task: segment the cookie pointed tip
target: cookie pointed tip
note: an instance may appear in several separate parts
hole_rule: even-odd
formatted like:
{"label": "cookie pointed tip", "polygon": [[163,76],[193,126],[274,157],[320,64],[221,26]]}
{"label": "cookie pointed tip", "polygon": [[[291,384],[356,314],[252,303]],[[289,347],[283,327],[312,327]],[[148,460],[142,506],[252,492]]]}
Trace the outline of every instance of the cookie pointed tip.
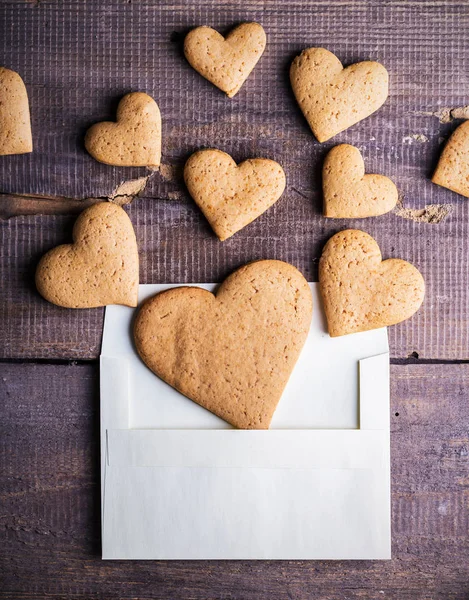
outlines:
{"label": "cookie pointed tip", "polygon": [[335,136],[330,136],[319,134],[313,132],[316,138],[319,143],[323,143]]}

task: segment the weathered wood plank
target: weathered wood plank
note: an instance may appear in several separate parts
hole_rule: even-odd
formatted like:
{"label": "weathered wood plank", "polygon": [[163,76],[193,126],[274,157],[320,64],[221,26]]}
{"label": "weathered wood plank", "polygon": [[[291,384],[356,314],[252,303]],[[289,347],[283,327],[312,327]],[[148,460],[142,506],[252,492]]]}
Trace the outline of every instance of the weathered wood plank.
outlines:
{"label": "weathered wood plank", "polygon": [[[170,201],[140,198],[133,201],[129,212],[136,229],[141,261],[141,281],[147,283],[221,281],[229,272],[248,261],[264,258],[275,258],[285,260],[295,265],[311,280],[317,279],[317,265],[323,243],[331,235],[344,226],[346,222],[314,218],[310,200],[289,191],[280,202],[252,224],[224,243],[219,243],[195,205],[187,198]],[[427,286],[427,295],[421,311],[410,320],[389,330],[392,357],[405,358],[415,351],[421,358],[442,359],[467,359],[469,355],[469,295],[466,290],[469,279],[469,202],[456,205],[445,226],[418,224],[392,215],[367,221],[366,226],[353,222],[375,236],[381,247],[384,257],[398,257],[411,260],[423,273]],[[9,358],[96,358],[99,354],[103,313],[101,309],[77,311],[58,308],[45,302],[35,291],[34,280],[35,267],[41,255],[51,247],[70,240],[74,216],[29,216],[0,222],[0,277],[5,284],[0,291],[0,355]]]}
{"label": "weathered wood plank", "polygon": [[93,204],[104,199],[96,199],[90,198],[79,200],[64,197],[24,195],[8,194],[0,194],[0,219],[9,219],[13,217],[39,214],[43,215],[66,214],[78,214]]}
{"label": "weathered wood plank", "polygon": [[[425,180],[435,161],[440,135],[447,135],[453,125],[443,124],[432,113],[468,104],[467,90],[468,76],[464,64],[469,52],[465,43],[469,22],[465,1],[418,2],[353,0],[332,3],[328,0],[280,2],[276,0],[245,3],[209,0],[186,2],[140,0],[126,1],[49,0],[38,2],[4,2],[0,4],[0,22],[4,23],[0,44],[2,63],[23,75],[30,95],[35,143],[34,154],[4,158],[0,162],[1,191],[81,198],[106,196],[120,181],[145,174],[145,169],[111,168],[98,163],[85,153],[82,141],[84,131],[93,122],[112,117],[119,95],[136,88],[153,94],[160,105],[164,124],[164,163],[178,163],[197,147],[216,144],[239,159],[254,154],[268,154],[285,165],[291,185],[308,191],[315,184],[314,167],[326,148],[340,141],[358,144],[366,151],[368,168],[393,175],[413,204],[453,198]],[[297,107],[288,83],[288,65],[295,54],[307,45],[322,45],[336,52],[345,63],[363,59],[379,59],[391,73],[391,95],[385,106],[375,115],[324,145],[316,143]],[[240,94],[231,100],[198,75],[183,58],[180,47],[185,32],[196,25],[209,24],[224,30],[243,20],[260,20],[268,34],[267,50]],[[153,178],[149,190],[151,197],[164,197],[168,187],[160,177]],[[425,135],[430,142],[421,144],[411,134]]]}
{"label": "weathered wood plank", "polygon": [[0,500],[2,506],[0,536],[0,598],[50,599],[73,598],[170,598],[254,600],[305,598],[322,600],[383,598],[465,600],[469,592],[469,474],[469,415],[466,402],[469,395],[469,365],[392,366],[392,392],[392,501],[393,557],[392,561],[324,562],[129,562],[100,560],[99,513],[99,460],[98,365],[38,365],[0,364],[0,398],[3,418],[0,424]]}
{"label": "weathered wood plank", "polygon": [[[143,281],[218,281],[239,264],[252,259],[275,257],[292,262],[313,279],[322,245],[333,232],[344,227],[359,227],[376,236],[386,257],[397,256],[413,261],[423,272],[429,288],[424,308],[416,318],[390,331],[392,357],[404,358],[413,351],[426,358],[469,358],[468,201],[432,184],[428,178],[436,160],[441,142],[456,125],[449,110],[467,105],[469,49],[465,43],[469,20],[466,2],[446,1],[427,2],[311,1],[237,3],[211,0],[182,2],[46,0],[0,2],[0,22],[4,23],[0,44],[3,64],[22,73],[31,99],[35,151],[31,155],[0,157],[0,193],[46,196],[15,208],[21,212],[73,212],[89,197],[107,198],[120,182],[149,174],[145,169],[111,168],[96,162],[85,153],[82,140],[85,129],[93,122],[112,117],[119,97],[129,90],[146,90],[158,100],[163,116],[163,167],[148,182],[144,200],[135,201],[130,211],[139,235]],[[71,228],[70,217],[27,217],[0,222],[2,286],[0,293],[0,355],[6,357],[90,358],[99,355],[102,311],[68,312],[45,305],[34,293],[33,271],[40,254],[58,242],[68,241]],[[391,95],[384,107],[373,116],[322,146],[315,141],[296,105],[288,84],[288,66],[293,56],[304,47],[313,44],[329,47],[346,63],[366,58],[382,60],[391,73]],[[270,211],[230,241],[219,244],[187,196],[180,174],[185,159],[195,148],[216,145],[239,160],[258,154],[278,160],[287,171],[288,187],[283,199]],[[358,145],[364,153],[367,170],[391,175],[405,198],[406,207],[417,209],[437,203],[454,205],[452,212],[438,225],[413,222],[392,214],[364,221],[326,221],[321,217],[320,166],[327,149],[339,141]],[[262,22],[268,33],[268,49],[239,95],[230,101],[189,67],[180,52],[184,31],[204,22],[225,30],[238,21],[251,19]],[[70,196],[70,210],[63,210],[64,200],[49,200]],[[13,214],[10,199],[0,213]]]}
{"label": "weathered wood plank", "polygon": [[[441,143],[467,113],[460,109],[468,104],[467,37],[469,18],[466,1],[449,0],[426,2],[347,0],[343,2],[258,0],[248,3],[208,0],[189,2],[130,0],[9,0],[0,3],[2,64],[21,72],[30,95],[35,151],[32,155],[0,157],[0,194],[18,194],[0,198],[0,216],[29,215],[0,222],[0,358],[95,358],[99,353],[103,311],[66,311],[47,304],[36,295],[33,281],[35,264],[44,250],[69,240],[75,213],[92,198],[108,198],[121,182],[148,175],[145,169],[117,169],[98,164],[85,153],[81,139],[92,122],[112,117],[120,95],[132,90],[144,90],[156,97],[163,115],[163,167],[149,179],[144,198],[134,201],[129,211],[140,241],[142,282],[216,281],[247,260],[272,257],[290,261],[314,280],[320,249],[331,233],[347,226],[363,228],[377,238],[385,257],[398,256],[413,261],[423,272],[429,288],[424,307],[414,319],[390,330],[392,357],[404,358],[413,351],[426,358],[456,359],[469,357],[468,201],[429,183]],[[467,599],[468,578],[468,365],[393,367],[393,461],[393,560],[388,563],[243,563],[104,563],[99,560],[98,421],[97,366],[0,365],[0,401],[4,418],[0,426],[0,493],[1,503],[0,598],[221,598],[322,598]],[[322,146],[315,142],[296,106],[288,85],[288,64],[299,49],[320,44],[336,52],[345,63],[368,58],[381,60],[391,72],[391,96],[376,115]],[[182,163],[196,147],[216,145],[240,160],[257,154],[278,160],[286,169],[289,188],[278,205],[230,241],[220,245],[188,197],[181,179]],[[408,209],[437,204],[452,204],[452,212],[436,226],[389,215],[366,221],[326,221],[321,217],[320,164],[328,148],[342,141],[360,146],[369,172],[388,174],[396,181]],[[206,23],[225,31],[242,20],[259,20],[268,32],[268,49],[238,97],[230,101],[187,66],[180,49],[185,30]]]}

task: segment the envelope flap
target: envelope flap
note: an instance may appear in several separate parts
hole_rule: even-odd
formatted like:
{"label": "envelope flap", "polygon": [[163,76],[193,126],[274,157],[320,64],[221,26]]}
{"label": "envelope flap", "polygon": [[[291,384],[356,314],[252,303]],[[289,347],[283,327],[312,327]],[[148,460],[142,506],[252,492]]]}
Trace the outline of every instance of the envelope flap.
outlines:
{"label": "envelope flap", "polygon": [[280,469],[295,468],[299,469],[326,468],[375,469],[381,467],[386,457],[384,445],[386,438],[380,431],[340,430],[310,430],[290,431],[280,430],[262,431],[216,430],[205,431],[189,430],[108,430],[109,462],[111,467],[122,466],[157,467],[256,468]]}
{"label": "envelope flap", "polygon": [[101,429],[124,428],[129,428],[129,406],[130,392],[129,361],[125,358],[101,356],[100,361],[100,386],[101,408]]}
{"label": "envelope flap", "polygon": [[390,423],[389,409],[390,405],[389,378],[390,374],[389,369],[389,353],[379,354],[359,361],[359,398],[360,430],[385,430],[389,431]]}

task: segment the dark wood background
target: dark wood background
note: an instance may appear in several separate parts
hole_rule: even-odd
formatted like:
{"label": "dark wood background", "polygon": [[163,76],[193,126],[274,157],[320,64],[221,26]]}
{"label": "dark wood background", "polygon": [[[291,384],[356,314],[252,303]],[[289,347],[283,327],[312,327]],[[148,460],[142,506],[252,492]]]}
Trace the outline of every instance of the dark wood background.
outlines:
{"label": "dark wood background", "polygon": [[[432,184],[429,179],[444,141],[469,111],[469,2],[457,1],[276,0],[171,2],[143,0],[1,0],[0,5],[0,63],[21,73],[29,93],[35,149],[31,155],[0,157],[0,402],[0,598],[207,599],[465,599],[469,599],[469,201]],[[424,274],[428,291],[423,307],[414,318],[389,330],[392,360],[392,474],[393,560],[382,562],[104,562],[100,560],[98,364],[104,310],[71,311],[54,307],[40,298],[34,288],[34,270],[40,255],[56,244],[69,241],[73,220],[84,205],[111,197],[126,204],[140,243],[141,282],[218,282],[234,268],[257,257],[288,260],[314,281],[322,245],[334,232],[346,227],[358,227],[375,236],[385,256],[411,260]],[[390,97],[378,113],[321,146],[315,141],[294,101],[288,82],[288,66],[294,56],[307,46],[325,46],[347,63],[368,58],[381,61],[391,73]],[[217,146],[239,160],[254,156],[273,158],[284,166],[288,183],[285,195],[273,208],[227,242],[219,243],[184,189],[180,171],[189,153],[202,146]],[[96,162],[83,151],[83,133],[92,122],[112,118],[119,98],[128,91],[145,90],[157,100],[163,117],[163,165],[159,171],[107,167]],[[339,141],[354,144],[362,150],[367,170],[391,176],[400,190],[403,206],[383,217],[360,221],[326,220],[321,217],[320,169],[325,152]],[[261,21],[269,37],[266,52],[239,94],[231,101],[189,67],[182,55],[183,35],[193,26],[208,24],[223,32],[245,20]],[[118,185],[147,176],[146,186],[135,199]]]}

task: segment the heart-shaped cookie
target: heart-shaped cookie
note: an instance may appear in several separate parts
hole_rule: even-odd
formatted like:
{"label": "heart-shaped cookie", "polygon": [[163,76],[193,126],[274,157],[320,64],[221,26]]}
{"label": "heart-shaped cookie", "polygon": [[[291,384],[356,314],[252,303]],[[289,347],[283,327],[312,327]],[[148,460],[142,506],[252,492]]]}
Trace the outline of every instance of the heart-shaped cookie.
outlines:
{"label": "heart-shaped cookie", "polygon": [[343,144],[331,149],[326,157],[323,167],[323,178],[324,216],[334,218],[361,218],[381,215],[390,211],[396,204],[398,200],[398,192],[396,187],[390,179],[382,175],[372,174],[365,175],[364,162],[359,149],[351,145]]}
{"label": "heart-shaped cookie", "polygon": [[434,183],[449,189],[457,193],[469,198],[469,121],[464,121],[453,133],[447,143],[441,155],[436,169],[433,175],[432,180]]}
{"label": "heart-shaped cookie", "polygon": [[0,155],[5,155],[20,154],[32,152],[32,139],[28,98],[26,88],[22,79],[18,73],[0,66]]}
{"label": "heart-shaped cookie", "polygon": [[246,160],[238,165],[228,154],[216,149],[208,149],[195,152],[187,161],[184,170],[184,179],[190,194],[204,214],[214,231],[222,242],[257,218],[278,200],[284,191],[286,183],[285,174],[281,166],[273,160],[259,158]]}
{"label": "heart-shaped cookie", "polygon": [[89,128],[85,137],[85,146],[90,155],[98,161],[108,165],[141,167],[159,166],[161,161],[161,117],[159,108],[155,101],[147,94],[140,92],[128,93],[121,99],[117,111],[117,122],[104,122],[98,123]]}
{"label": "heart-shaped cookie", "polygon": [[388,74],[386,69],[377,62],[367,61],[353,64],[345,68],[334,54],[323,48],[308,48],[293,60],[290,71],[290,80],[296,99],[319,143],[325,141],[370,115],[382,106],[388,95]]}
{"label": "heart-shaped cookie", "polygon": [[383,261],[379,247],[371,236],[359,230],[345,230],[334,235],[325,245],[319,264],[319,281],[327,319],[329,333],[333,337],[374,329],[398,323],[412,316],[423,302],[425,287],[423,278],[419,271],[408,262],[398,259],[390,259]]}
{"label": "heart-shaped cookie", "polygon": [[196,287],[174,288],[156,295],[144,303],[137,316],[134,327],[134,337],[137,350],[142,359],[155,374],[189,398],[238,428],[251,429],[268,429],[273,414],[307,337],[312,315],[312,298],[310,288],[301,273],[291,265],[280,261],[267,260],[249,264],[237,270],[222,283],[215,294]]}
{"label": "heart-shaped cookie", "polygon": [[187,34],[184,43],[184,51],[186,58],[193,68],[209,81],[223,91],[231,98],[238,92],[260,58],[265,48],[266,42],[265,32],[260,24],[251,22],[242,24],[233,29],[226,38],[212,28],[204,26],[194,29]]}
{"label": "heart-shaped cookie", "polygon": [[40,294],[51,303],[68,308],[90,308],[114,304],[118,304],[135,307],[137,303],[139,277],[138,250],[132,223],[124,210],[111,202],[103,202],[94,205],[84,211],[79,217],[74,225],[73,234],[74,243],[56,247],[42,257],[36,271],[36,285]]}

